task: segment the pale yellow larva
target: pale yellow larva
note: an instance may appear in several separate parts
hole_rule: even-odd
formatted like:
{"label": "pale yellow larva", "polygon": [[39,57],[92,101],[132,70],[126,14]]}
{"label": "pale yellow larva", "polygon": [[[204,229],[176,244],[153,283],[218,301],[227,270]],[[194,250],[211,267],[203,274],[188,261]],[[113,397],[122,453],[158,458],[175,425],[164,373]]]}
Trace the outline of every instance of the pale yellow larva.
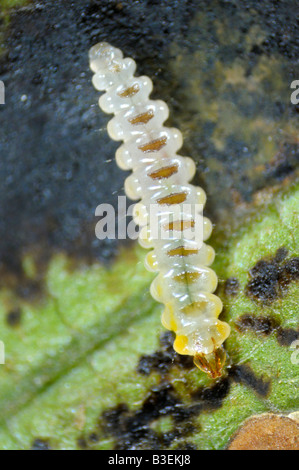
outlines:
{"label": "pale yellow larva", "polygon": [[[209,246],[184,237],[186,227],[197,229],[194,219],[186,207],[197,204],[204,204],[206,197],[202,189],[189,184],[195,173],[195,164],[191,158],[179,156],[177,152],[182,145],[182,136],[179,130],[164,127],[163,122],[168,118],[168,106],[162,101],[148,99],[152,89],[152,81],[146,76],[134,77],[136,65],[132,58],[124,58],[120,50],[106,43],[100,43],[91,48],[89,55],[91,68],[94,73],[93,84],[97,90],[107,92],[100,97],[99,104],[104,112],[116,114],[108,124],[108,133],[113,140],[123,140],[123,145],[116,151],[116,161],[122,169],[134,171],[125,181],[125,190],[128,197],[134,200],[142,200],[135,205],[134,220],[142,227],[139,239],[141,245],[151,249],[146,258],[146,269],[159,272],[151,287],[152,296],[166,306],[162,316],[162,325],[176,333],[174,348],[178,353],[193,356],[195,365],[215,379],[220,376],[225,359],[225,354],[222,344],[231,332],[228,324],[217,319],[222,309],[221,300],[214,294],[217,284],[217,277],[213,270],[208,267],[214,261],[214,250]],[[162,215],[170,215],[175,205],[181,208],[183,216],[179,221],[174,219],[163,228],[179,235],[170,239],[154,238],[149,230],[148,221],[149,210],[152,204],[158,205]],[[212,227],[208,218],[203,218],[203,242],[210,237]]]}

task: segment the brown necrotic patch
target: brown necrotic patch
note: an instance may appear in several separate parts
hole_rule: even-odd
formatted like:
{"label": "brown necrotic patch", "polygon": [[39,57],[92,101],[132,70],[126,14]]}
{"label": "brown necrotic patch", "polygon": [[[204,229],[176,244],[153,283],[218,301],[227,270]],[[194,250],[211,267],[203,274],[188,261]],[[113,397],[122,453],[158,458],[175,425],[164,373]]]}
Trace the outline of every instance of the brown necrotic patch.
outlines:
{"label": "brown necrotic patch", "polygon": [[167,137],[161,137],[163,138],[156,139],[149,142],[138,147],[141,151],[145,153],[152,152],[156,152],[160,150],[165,146],[167,141]]}
{"label": "brown necrotic patch", "polygon": [[118,93],[118,95],[122,98],[130,98],[136,95],[140,90],[140,88],[138,84],[135,84],[130,87],[129,87]]}
{"label": "brown necrotic patch", "polygon": [[287,253],[286,248],[280,248],[276,253],[274,257],[269,259],[263,259],[257,262],[255,266],[250,271],[250,279],[246,287],[246,294],[253,300],[267,304],[271,303],[284,295],[290,283],[299,279],[299,257],[294,257],[289,259],[282,263]]}
{"label": "brown necrotic patch", "polygon": [[147,124],[154,116],[154,112],[151,110],[149,110],[136,116],[128,120],[133,125]]}
{"label": "brown necrotic patch", "polygon": [[162,168],[151,173],[148,176],[154,180],[158,180],[168,178],[177,173],[178,171],[178,165],[171,165]]}
{"label": "brown necrotic patch", "polygon": [[283,328],[279,320],[273,317],[269,316],[256,316],[250,313],[246,313],[237,319],[235,323],[236,329],[241,333],[245,333],[251,331],[261,336],[268,336],[272,333],[276,335],[277,340],[280,345],[283,346],[289,347],[295,340],[299,339],[299,329],[296,330],[292,328]]}
{"label": "brown necrotic patch", "polygon": [[184,203],[187,197],[187,193],[185,192],[181,192],[179,193],[174,193],[164,197],[158,199],[157,202],[158,204],[163,205],[174,205]]}

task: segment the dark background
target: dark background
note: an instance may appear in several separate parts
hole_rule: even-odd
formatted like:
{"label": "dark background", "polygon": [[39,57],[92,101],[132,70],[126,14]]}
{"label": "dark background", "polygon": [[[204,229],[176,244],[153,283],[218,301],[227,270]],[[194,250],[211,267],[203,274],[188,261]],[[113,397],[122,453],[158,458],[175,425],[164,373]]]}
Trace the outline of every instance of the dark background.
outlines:
{"label": "dark background", "polygon": [[123,194],[124,172],[117,168],[113,157],[118,144],[110,140],[106,132],[107,117],[97,106],[98,94],[92,86],[88,60],[88,49],[98,41],[108,41],[136,60],[139,74],[147,74],[154,80],[154,96],[166,100],[170,108],[169,124],[179,127],[184,132],[185,144],[181,153],[191,155],[197,163],[196,183],[201,184],[209,194],[206,212],[220,229],[237,217],[242,217],[261,189],[272,188],[292,177],[298,168],[298,134],[294,133],[299,108],[290,103],[290,83],[298,77],[298,19],[299,3],[295,1],[199,1],[175,0],[146,1],[47,0],[42,2],[29,2],[26,6],[11,12],[8,26],[3,12],[1,29],[4,34],[4,46],[0,58],[0,78],[6,85],[6,104],[0,107],[0,249],[1,283],[10,276],[22,276],[21,259],[26,250],[34,251],[41,265],[56,250],[63,250],[76,259],[109,261],[117,249],[118,241],[98,241],[94,234],[96,205],[105,202],[117,205],[117,196]]}

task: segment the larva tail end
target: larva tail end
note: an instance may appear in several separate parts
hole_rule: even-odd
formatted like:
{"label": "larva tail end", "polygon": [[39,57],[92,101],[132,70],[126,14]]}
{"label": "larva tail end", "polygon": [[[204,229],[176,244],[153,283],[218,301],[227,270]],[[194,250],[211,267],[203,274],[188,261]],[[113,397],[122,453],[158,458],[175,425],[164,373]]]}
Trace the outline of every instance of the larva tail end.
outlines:
{"label": "larva tail end", "polygon": [[223,347],[216,348],[212,353],[206,355],[204,354],[196,354],[194,357],[194,363],[199,369],[208,374],[211,378],[215,379],[221,377],[224,364],[226,359],[226,355],[225,351]]}

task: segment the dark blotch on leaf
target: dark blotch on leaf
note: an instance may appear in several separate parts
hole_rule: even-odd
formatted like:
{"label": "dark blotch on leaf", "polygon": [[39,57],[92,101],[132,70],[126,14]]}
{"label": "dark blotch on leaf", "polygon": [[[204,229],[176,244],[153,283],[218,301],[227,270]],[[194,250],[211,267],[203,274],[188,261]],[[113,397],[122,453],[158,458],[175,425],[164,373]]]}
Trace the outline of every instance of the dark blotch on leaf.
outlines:
{"label": "dark blotch on leaf", "polygon": [[81,437],[77,439],[77,446],[80,448],[78,449],[86,450],[88,448],[88,444],[85,438],[83,437]]}
{"label": "dark blotch on leaf", "polygon": [[275,319],[268,316],[262,317],[264,316],[256,316],[246,313],[237,319],[235,323],[236,327],[239,332],[253,331],[257,333],[257,334],[261,334],[267,336],[271,334],[279,325]]}
{"label": "dark blotch on leaf", "polygon": [[40,300],[45,293],[45,287],[44,276],[48,267],[49,257],[37,250],[33,255],[36,271],[36,275],[33,277],[28,277],[23,268],[23,258],[18,260],[14,258],[14,253],[13,249],[8,248],[8,253],[1,254],[1,246],[0,249],[0,288],[3,287],[13,291],[16,297],[28,301],[32,302]]}
{"label": "dark blotch on leaf", "polygon": [[224,377],[218,381],[210,387],[199,388],[197,391],[192,394],[192,398],[202,405],[202,409],[207,410],[213,410],[217,409],[221,407],[223,401],[229,393],[230,389],[230,381],[229,377]]}
{"label": "dark blotch on leaf", "polygon": [[287,253],[286,249],[282,246],[276,253],[274,257],[269,260],[265,259],[258,261],[254,267],[250,271],[251,278],[246,287],[246,294],[252,299],[256,301],[268,304],[282,297],[290,283],[299,279],[299,258],[292,258],[281,264]]}
{"label": "dark blotch on leaf", "polygon": [[137,372],[143,375],[150,375],[151,372],[155,371],[164,374],[168,372],[173,366],[177,366],[186,369],[190,369],[194,367],[193,360],[190,356],[186,356],[180,355],[175,352],[173,348],[174,334],[170,332],[166,332],[161,335],[160,340],[161,350],[159,350],[150,355],[145,355],[140,358],[137,368]]}
{"label": "dark blotch on leaf", "polygon": [[281,346],[285,346],[288,347],[295,341],[299,339],[299,331],[289,328],[287,329],[279,328],[277,332],[277,338],[278,342]]}
{"label": "dark blotch on leaf", "polygon": [[[199,414],[200,408],[192,406],[186,405],[181,401],[173,387],[170,383],[164,383],[151,390],[141,406],[137,411],[130,411],[125,404],[121,404],[116,407],[106,411],[102,415],[100,422],[101,427],[105,433],[114,437],[116,441],[115,449],[120,449],[124,450],[133,449],[158,449],[168,448],[174,440],[190,434],[194,431],[194,427],[190,419]],[[151,428],[151,424],[157,420],[166,416],[171,416],[175,423],[173,429],[166,433],[159,433]]]}
{"label": "dark blotch on leaf", "polygon": [[[203,411],[213,411],[221,407],[224,399],[228,396],[232,382],[240,383],[251,388],[260,396],[266,397],[270,390],[270,381],[257,377],[248,365],[236,365],[229,369],[229,374],[216,381],[209,387],[201,387],[190,395],[194,404],[184,403],[172,385],[166,380],[151,390],[138,410],[130,411],[126,404],[121,404],[104,412],[101,417],[99,425],[102,431],[106,435],[112,436],[115,440],[115,449],[127,450],[132,449],[166,449],[177,440],[192,434],[199,427],[192,421]],[[151,428],[152,423],[166,416],[170,416],[173,421],[173,428],[165,433],[157,432]],[[183,449],[186,443],[180,442],[176,448]]]}
{"label": "dark blotch on leaf", "polygon": [[32,445],[31,450],[51,450],[51,448],[49,444],[49,441],[44,439],[36,438],[38,439],[35,439]]}
{"label": "dark blotch on leaf", "polygon": [[229,296],[236,296],[238,293],[240,286],[239,282],[237,278],[231,277],[225,281],[224,290],[226,295]]}
{"label": "dark blotch on leaf", "polygon": [[7,313],[6,318],[6,323],[11,327],[15,327],[19,326],[21,322],[22,312],[20,309],[14,309]]}
{"label": "dark blotch on leaf", "polygon": [[287,256],[288,254],[288,250],[284,247],[280,247],[276,252],[275,257],[275,261],[278,263],[282,262]]}
{"label": "dark blotch on leaf", "polygon": [[240,383],[247,386],[251,388],[259,395],[266,398],[270,391],[271,386],[271,382],[269,379],[267,380],[257,377],[252,370],[248,365],[236,365],[231,368],[230,372],[230,376],[235,382]]}
{"label": "dark blotch on leaf", "polygon": [[292,258],[285,263],[284,268],[284,275],[285,277],[284,282],[285,282],[287,286],[291,281],[295,281],[299,279],[299,257],[295,257],[297,258]]}
{"label": "dark blotch on leaf", "polygon": [[276,335],[278,343],[282,346],[290,346],[293,342],[299,338],[299,331],[291,328],[283,328],[278,320],[269,316],[255,316],[251,314],[247,313],[237,319],[235,323],[236,328],[239,332],[244,333],[248,331],[253,331],[258,335],[262,335],[267,336],[274,332]]}
{"label": "dark blotch on leaf", "polygon": [[187,451],[192,450],[197,450],[197,448],[195,444],[188,442],[185,443],[181,445],[179,445],[174,449],[177,450],[183,450]]}
{"label": "dark blotch on leaf", "polygon": [[99,440],[99,438],[97,434],[95,433],[91,433],[88,437],[89,442],[94,443],[98,442]]}

